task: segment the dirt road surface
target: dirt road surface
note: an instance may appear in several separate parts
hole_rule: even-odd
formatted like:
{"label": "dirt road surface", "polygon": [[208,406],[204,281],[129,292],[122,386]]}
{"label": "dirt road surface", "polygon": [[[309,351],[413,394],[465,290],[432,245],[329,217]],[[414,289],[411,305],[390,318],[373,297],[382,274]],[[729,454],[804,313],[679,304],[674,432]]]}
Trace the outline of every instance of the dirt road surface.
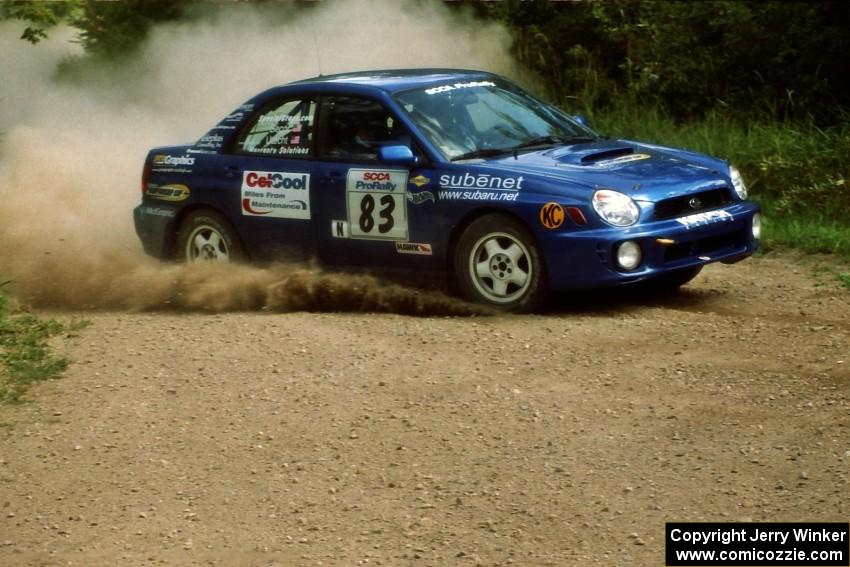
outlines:
{"label": "dirt road surface", "polygon": [[34,387],[25,406],[0,406],[0,565],[16,565],[434,565],[663,565],[665,521],[847,521],[850,514],[850,292],[791,257],[771,255],[732,266],[712,266],[679,295],[650,299],[625,294],[570,297],[546,315],[430,319],[396,315],[312,313],[162,314],[86,313],[93,326],[57,344],[73,361],[64,378]]}

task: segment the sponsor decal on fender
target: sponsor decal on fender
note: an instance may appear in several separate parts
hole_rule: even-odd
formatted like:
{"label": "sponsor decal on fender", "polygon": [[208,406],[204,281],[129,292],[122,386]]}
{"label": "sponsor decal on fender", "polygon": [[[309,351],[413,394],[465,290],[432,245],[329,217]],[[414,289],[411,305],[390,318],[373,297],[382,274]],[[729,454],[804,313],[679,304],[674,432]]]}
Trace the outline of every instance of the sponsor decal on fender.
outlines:
{"label": "sponsor decal on fender", "polygon": [[417,193],[407,192],[407,199],[411,204],[417,205],[423,203],[427,201],[435,202],[434,194],[430,191],[415,192]]}
{"label": "sponsor decal on fender", "polygon": [[195,159],[194,157],[186,155],[182,156],[175,156],[163,154],[158,154],[154,156],[153,162],[153,166],[173,166],[194,165]]}
{"label": "sponsor decal on fender", "polygon": [[190,195],[190,190],[187,185],[179,184],[170,184],[164,185],[148,184],[145,194],[155,199],[166,201],[177,202],[186,200]]}
{"label": "sponsor decal on fender", "polygon": [[176,210],[170,208],[166,208],[149,206],[144,206],[146,207],[142,207],[141,212],[146,215],[163,217],[168,218],[173,218],[176,214]]}
{"label": "sponsor decal on fender", "polygon": [[542,225],[548,229],[557,229],[563,224],[565,217],[565,212],[563,208],[560,204],[553,202],[549,202],[542,206],[540,210],[539,217]]}
{"label": "sponsor decal on fender", "polygon": [[246,216],[261,216],[273,218],[284,218],[309,220],[311,216],[309,205],[310,197],[310,173],[248,171],[244,171],[241,195],[242,214]]}
{"label": "sponsor decal on fender", "polygon": [[396,251],[401,254],[432,255],[432,249],[431,244],[404,242],[396,242]]}
{"label": "sponsor decal on fender", "polygon": [[643,160],[650,159],[652,155],[646,154],[633,154],[596,162],[592,164],[595,167],[608,167]]}
{"label": "sponsor decal on fender", "polygon": [[729,212],[721,210],[700,213],[676,219],[679,223],[683,225],[688,229],[699,226],[721,222],[732,221],[734,217]]}
{"label": "sponsor decal on fender", "polygon": [[421,187],[430,183],[430,179],[422,175],[418,175],[410,180],[410,183],[418,187]]}
{"label": "sponsor decal on fender", "polygon": [[478,190],[472,191],[448,190],[439,191],[439,199],[442,201],[465,201],[469,200],[474,201],[516,201],[519,193],[515,191],[482,191]]}
{"label": "sponsor decal on fender", "polygon": [[524,180],[523,176],[515,177],[498,177],[487,174],[475,174],[466,173],[454,175],[445,174],[440,176],[439,182],[442,189],[483,189],[503,191],[518,191],[522,189],[522,184]]}

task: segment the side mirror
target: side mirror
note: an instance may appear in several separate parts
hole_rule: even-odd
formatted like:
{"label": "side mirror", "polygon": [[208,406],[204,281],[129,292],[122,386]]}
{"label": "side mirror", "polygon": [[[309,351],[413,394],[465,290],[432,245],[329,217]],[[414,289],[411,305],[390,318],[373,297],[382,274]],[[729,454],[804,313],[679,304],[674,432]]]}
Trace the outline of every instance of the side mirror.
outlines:
{"label": "side mirror", "polygon": [[571,116],[573,117],[571,118],[576,122],[582,126],[589,128],[589,125],[587,120],[585,116],[579,114]]}
{"label": "side mirror", "polygon": [[381,162],[400,165],[415,165],[418,160],[411,148],[405,145],[389,145],[378,148],[378,157]]}

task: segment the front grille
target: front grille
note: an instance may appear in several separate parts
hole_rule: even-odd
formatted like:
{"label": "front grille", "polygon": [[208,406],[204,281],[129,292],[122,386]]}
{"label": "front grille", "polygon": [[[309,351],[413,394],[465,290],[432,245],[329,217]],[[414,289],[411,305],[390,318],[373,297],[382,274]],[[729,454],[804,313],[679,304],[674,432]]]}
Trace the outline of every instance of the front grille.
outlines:
{"label": "front grille", "polygon": [[686,258],[704,255],[710,255],[728,251],[747,245],[747,230],[740,230],[732,232],[708,237],[688,242],[678,243],[665,248],[665,262],[672,262]]}
{"label": "front grille", "polygon": [[674,218],[713,209],[732,203],[732,196],[728,188],[724,187],[676,197],[659,201],[655,206],[654,219],[659,220]]}

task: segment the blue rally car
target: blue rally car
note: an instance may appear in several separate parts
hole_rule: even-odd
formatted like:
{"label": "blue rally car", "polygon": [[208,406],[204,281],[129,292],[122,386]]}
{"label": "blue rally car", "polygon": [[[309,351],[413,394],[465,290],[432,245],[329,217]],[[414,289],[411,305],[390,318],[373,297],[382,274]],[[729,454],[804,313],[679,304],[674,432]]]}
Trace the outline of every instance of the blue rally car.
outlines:
{"label": "blue rally car", "polygon": [[539,305],[549,291],[644,282],[672,289],[692,280],[706,263],[739,261],[759,248],[760,230],[759,207],[749,200],[739,171],[722,160],[693,152],[598,136],[579,120],[536,98],[505,79],[491,73],[437,69],[362,72],[319,77],[268,89],[234,110],[194,144],[154,148],[148,155],[143,169],[142,202],[134,211],[135,225],[146,252],[159,258],[192,261],[268,261],[277,258],[316,258],[327,265],[449,272],[466,298],[508,310],[523,311]]}

